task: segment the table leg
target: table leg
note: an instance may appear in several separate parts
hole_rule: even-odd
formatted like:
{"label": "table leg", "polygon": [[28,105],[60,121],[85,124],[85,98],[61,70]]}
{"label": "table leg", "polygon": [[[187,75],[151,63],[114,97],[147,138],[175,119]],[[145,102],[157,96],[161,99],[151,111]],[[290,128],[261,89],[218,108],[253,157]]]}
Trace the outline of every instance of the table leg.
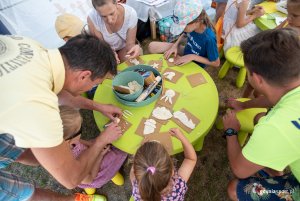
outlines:
{"label": "table leg", "polygon": [[157,38],[156,31],[156,21],[154,21],[150,20],[150,25],[151,33],[151,37],[152,39],[156,39]]}
{"label": "table leg", "polygon": [[202,149],[204,140],[204,137],[200,137],[195,143],[193,146],[195,150],[196,151],[200,151]]}

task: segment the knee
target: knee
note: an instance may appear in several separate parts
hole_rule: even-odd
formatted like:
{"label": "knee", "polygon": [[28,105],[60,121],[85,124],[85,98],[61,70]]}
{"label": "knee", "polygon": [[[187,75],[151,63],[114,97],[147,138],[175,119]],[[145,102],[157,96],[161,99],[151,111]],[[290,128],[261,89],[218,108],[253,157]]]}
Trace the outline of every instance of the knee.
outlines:
{"label": "knee", "polygon": [[228,185],[227,187],[227,191],[228,195],[231,200],[236,201],[238,200],[236,191],[237,189],[238,180],[236,179],[232,180],[231,180]]}
{"label": "knee", "polygon": [[156,44],[155,43],[157,42],[150,42],[148,46],[148,52],[151,54],[157,53],[156,48]]}

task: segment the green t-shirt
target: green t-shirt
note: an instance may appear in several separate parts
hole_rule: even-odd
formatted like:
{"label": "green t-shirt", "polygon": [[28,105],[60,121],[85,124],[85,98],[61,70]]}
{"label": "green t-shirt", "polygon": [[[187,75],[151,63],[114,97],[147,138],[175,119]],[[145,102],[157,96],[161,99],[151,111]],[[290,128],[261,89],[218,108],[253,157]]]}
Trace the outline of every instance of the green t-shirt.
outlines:
{"label": "green t-shirt", "polygon": [[245,158],[253,163],[280,171],[284,170],[288,165],[292,172],[300,183],[300,87],[297,87],[283,96],[280,100],[269,112],[265,117],[261,119],[254,129],[254,131],[249,141],[243,149],[242,152]]}

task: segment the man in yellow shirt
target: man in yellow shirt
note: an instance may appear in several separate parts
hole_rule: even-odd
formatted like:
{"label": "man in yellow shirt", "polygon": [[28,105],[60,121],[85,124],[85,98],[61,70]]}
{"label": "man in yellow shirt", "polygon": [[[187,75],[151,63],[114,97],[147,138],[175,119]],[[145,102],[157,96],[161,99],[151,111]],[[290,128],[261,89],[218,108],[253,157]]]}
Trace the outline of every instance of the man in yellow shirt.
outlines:
{"label": "man in yellow shirt", "polygon": [[[63,140],[63,129],[58,107],[58,93],[63,90],[67,91],[70,96],[76,97],[103,81],[108,73],[116,75],[116,61],[112,50],[107,44],[94,37],[85,35],[79,35],[71,39],[64,45],[58,49],[47,50],[36,42],[27,38],[16,36],[6,36],[0,35],[0,89],[1,93],[0,104],[0,168],[4,168],[15,160],[29,164],[40,164],[61,184],[70,189],[76,187],[93,167],[100,153],[104,147],[120,137],[122,133],[120,128],[115,122],[106,128],[95,140],[93,145],[77,159],[74,158],[68,146]],[[33,185],[0,169],[0,200],[71,200],[78,199],[84,200],[80,194],[70,196],[60,195],[50,191],[41,189],[35,189]],[[114,116],[122,115],[121,110],[115,106],[98,104],[98,110],[113,120]],[[87,196],[87,200],[92,198]]]}
{"label": "man in yellow shirt", "polygon": [[[260,33],[245,41],[241,45],[241,49],[244,55],[244,61],[247,69],[248,81],[254,89],[264,95],[273,106],[266,116],[260,119],[258,123],[254,128],[253,133],[245,147],[241,148],[237,139],[237,132],[240,127],[234,111],[228,111],[223,118],[224,128],[227,141],[227,152],[231,168],[235,176],[238,178],[231,181],[228,186],[228,191],[229,197],[233,200],[268,200],[272,201],[291,200],[300,200],[300,78],[300,44],[297,32],[289,28],[275,30],[271,30]],[[291,173],[281,176],[272,177],[267,175],[263,178],[251,176],[265,168],[278,171],[283,171],[286,167],[290,167]]]}

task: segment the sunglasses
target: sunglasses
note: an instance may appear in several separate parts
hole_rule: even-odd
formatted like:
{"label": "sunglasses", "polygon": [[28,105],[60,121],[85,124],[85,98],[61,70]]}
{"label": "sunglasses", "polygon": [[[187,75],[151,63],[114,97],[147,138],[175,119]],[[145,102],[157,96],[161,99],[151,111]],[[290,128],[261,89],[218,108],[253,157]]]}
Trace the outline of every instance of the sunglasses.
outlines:
{"label": "sunglasses", "polygon": [[70,140],[76,137],[82,133],[82,127],[80,127],[80,129],[78,131],[67,138],[64,140],[67,140],[65,141]]}

